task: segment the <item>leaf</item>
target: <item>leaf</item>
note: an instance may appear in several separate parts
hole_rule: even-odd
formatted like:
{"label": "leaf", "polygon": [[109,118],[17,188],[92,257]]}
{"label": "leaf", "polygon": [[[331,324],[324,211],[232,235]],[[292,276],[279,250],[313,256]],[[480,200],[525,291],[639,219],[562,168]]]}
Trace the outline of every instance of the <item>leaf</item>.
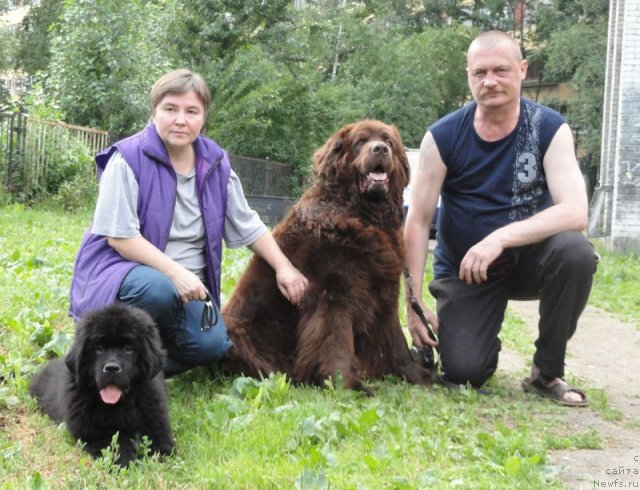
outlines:
{"label": "leaf", "polygon": [[372,454],[365,454],[362,458],[363,462],[371,469],[373,470],[377,470],[381,465],[380,461]]}
{"label": "leaf", "polygon": [[435,470],[430,469],[423,472],[420,478],[420,483],[423,488],[431,488],[437,484],[438,480]]}
{"label": "leaf", "polygon": [[56,357],[63,357],[68,350],[72,342],[72,337],[65,332],[56,332],[51,340],[43,346],[41,352],[39,353],[41,357],[45,357],[47,353],[52,352],[54,353]]}
{"label": "leaf", "polygon": [[506,461],[504,465],[504,469],[506,474],[510,476],[515,476],[519,474],[521,470],[521,463],[520,458],[514,455],[509,457]]}
{"label": "leaf", "polygon": [[5,387],[0,387],[0,406],[7,408],[11,408],[15,407],[19,405],[19,399],[15,396],[10,393],[9,388]]}
{"label": "leaf", "polygon": [[391,482],[392,484],[391,488],[401,490],[408,490],[413,488],[413,487],[410,483],[406,477],[399,476],[395,476],[391,478]]}
{"label": "leaf", "polygon": [[259,391],[258,381],[255,378],[243,377],[242,376],[235,379],[232,385],[230,392],[231,395],[240,398],[254,399],[258,395]]}
{"label": "leaf", "polygon": [[365,411],[359,418],[359,425],[362,430],[367,430],[371,428],[380,418],[375,407]]}
{"label": "leaf", "polygon": [[317,437],[321,433],[320,424],[314,417],[307,417],[302,424],[302,434],[306,437]]}
{"label": "leaf", "polygon": [[323,470],[317,471],[306,469],[304,469],[300,475],[296,479],[295,484],[297,490],[329,490],[329,482]]}
{"label": "leaf", "polygon": [[36,471],[31,477],[29,480],[29,488],[32,490],[42,490],[47,488],[44,478],[40,472]]}

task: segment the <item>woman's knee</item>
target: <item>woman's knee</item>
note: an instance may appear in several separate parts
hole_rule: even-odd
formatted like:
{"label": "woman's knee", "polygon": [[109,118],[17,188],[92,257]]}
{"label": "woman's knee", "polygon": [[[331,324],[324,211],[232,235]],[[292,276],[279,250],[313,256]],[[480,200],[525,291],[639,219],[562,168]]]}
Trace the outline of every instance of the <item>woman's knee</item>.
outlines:
{"label": "woman's knee", "polygon": [[120,288],[119,295],[119,301],[137,306],[149,312],[152,316],[157,317],[166,314],[169,309],[173,310],[179,301],[179,297],[176,289],[172,281],[165,275],[159,271],[147,266],[138,266],[131,270],[124,280]]}
{"label": "woman's knee", "polygon": [[198,346],[197,358],[200,359],[200,363],[204,365],[209,365],[221,359],[228,351],[232,344],[227,334],[226,328],[222,326],[217,326],[206,332],[200,339]]}
{"label": "woman's knee", "polygon": [[203,331],[199,328],[188,328],[179,335],[176,340],[176,344],[174,348],[169,348],[170,355],[181,362],[192,366],[203,365],[211,365],[223,357],[232,345],[224,325],[217,325],[207,330]]}

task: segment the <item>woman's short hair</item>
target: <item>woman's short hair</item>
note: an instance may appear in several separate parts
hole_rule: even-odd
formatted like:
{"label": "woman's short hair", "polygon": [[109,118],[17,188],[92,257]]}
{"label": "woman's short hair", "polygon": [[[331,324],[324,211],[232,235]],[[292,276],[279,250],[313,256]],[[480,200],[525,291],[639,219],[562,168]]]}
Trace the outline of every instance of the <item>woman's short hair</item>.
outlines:
{"label": "woman's short hair", "polygon": [[165,74],[155,82],[150,91],[150,100],[153,113],[164,97],[170,94],[182,94],[190,91],[194,91],[201,101],[206,117],[211,101],[211,96],[207,86],[202,76],[187,69],[177,69]]}

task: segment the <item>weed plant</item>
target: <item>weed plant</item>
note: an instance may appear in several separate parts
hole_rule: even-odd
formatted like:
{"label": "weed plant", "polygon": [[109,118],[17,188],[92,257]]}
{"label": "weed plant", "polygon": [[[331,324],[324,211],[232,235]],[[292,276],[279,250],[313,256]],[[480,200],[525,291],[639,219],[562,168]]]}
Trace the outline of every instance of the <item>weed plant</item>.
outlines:
{"label": "weed plant", "polygon": [[[73,324],[67,316],[69,286],[74,255],[91,217],[87,212],[72,214],[26,208],[17,205],[0,208],[0,476],[0,488],[47,488],[260,489],[300,488],[309,489],[408,489],[429,488],[517,489],[562,488],[556,477],[558,469],[547,464],[548,450],[566,448],[598,448],[601,443],[595,429],[582,430],[562,423],[565,409],[521,393],[518,382],[524,373],[499,373],[489,383],[487,396],[466,389],[456,392],[410,385],[393,378],[369,382],[376,394],[372,399],[342,388],[340,380],[323,388],[294,385],[280,373],[261,379],[226,376],[215,368],[197,369],[167,381],[172,422],[177,444],[176,454],[161,461],[148,455],[126,470],[112,465],[115,449],[105,450],[103,458],[92,460],[71,437],[62,424],[58,427],[40,413],[27,391],[29,377],[44,359],[65,354],[73,334]],[[248,250],[225,250],[223,286],[223,302],[249,259]],[[509,344],[526,348],[519,319],[509,316],[504,334]],[[638,289],[624,289],[625,275],[618,276],[623,303],[637,301]],[[639,267],[636,259],[623,262],[625,268]],[[621,259],[610,257],[612,270]]]}

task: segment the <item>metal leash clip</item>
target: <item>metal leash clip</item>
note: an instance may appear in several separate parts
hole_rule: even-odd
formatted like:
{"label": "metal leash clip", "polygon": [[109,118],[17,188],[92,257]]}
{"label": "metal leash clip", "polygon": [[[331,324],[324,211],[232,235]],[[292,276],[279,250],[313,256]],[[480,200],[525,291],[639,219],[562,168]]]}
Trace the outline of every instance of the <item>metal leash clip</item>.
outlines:
{"label": "metal leash clip", "polygon": [[204,306],[201,321],[201,331],[207,331],[217,324],[218,320],[218,310],[210,293],[207,291],[206,293],[207,297],[204,302]]}

